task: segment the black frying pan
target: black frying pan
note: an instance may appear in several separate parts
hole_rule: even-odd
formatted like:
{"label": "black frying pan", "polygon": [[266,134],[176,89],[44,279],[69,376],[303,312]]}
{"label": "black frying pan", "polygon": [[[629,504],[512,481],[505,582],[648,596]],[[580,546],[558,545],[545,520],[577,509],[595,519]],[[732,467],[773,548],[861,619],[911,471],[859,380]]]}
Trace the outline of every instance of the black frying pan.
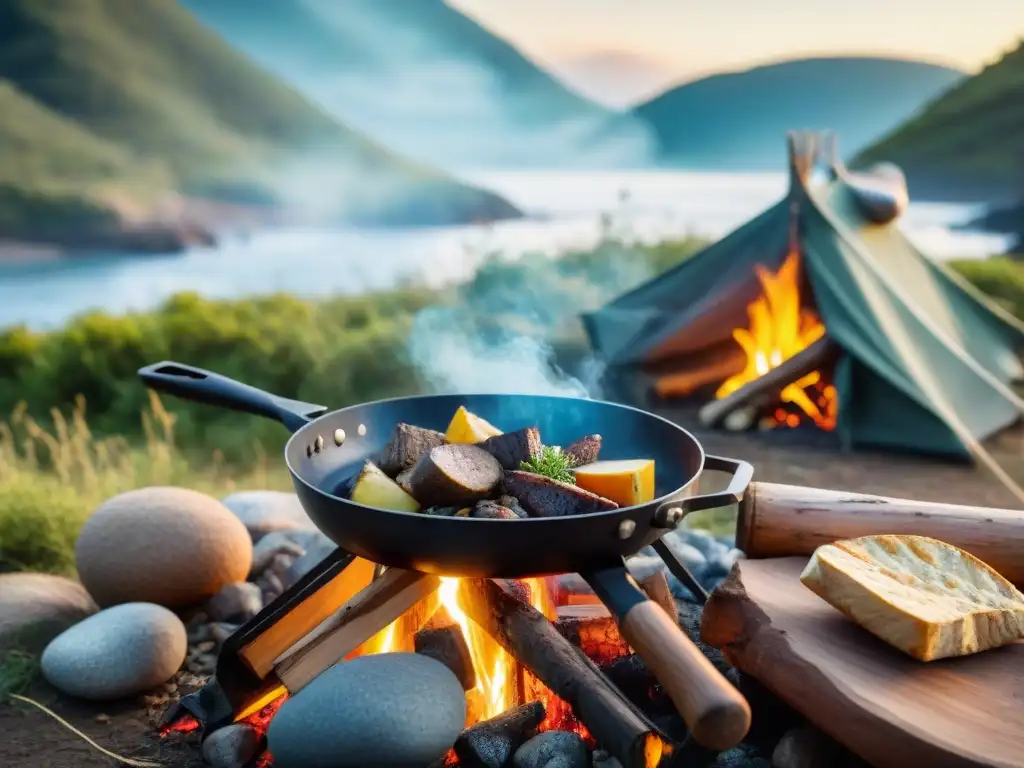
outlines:
{"label": "black frying pan", "polygon": [[[214,373],[173,362],[163,362],[139,369],[140,378],[151,388],[191,400],[277,419],[294,433],[285,447],[285,457],[299,500],[318,528],[345,550],[381,565],[459,577],[519,578],[560,573],[581,573],[614,614],[628,643],[641,654],[672,697],[698,742],[722,750],[740,742],[750,724],[748,705],[659,606],[649,601],[628,577],[622,560],[650,543],[663,550],[661,538],[689,512],[738,502],[754,473],[748,463],[704,455],[701,445],[685,430],[671,422],[638,409],[612,403],[563,397],[526,395],[442,395],[406,397],[357,405],[327,413],[326,407],[282,398]],[[657,498],[650,503],[588,515],[510,521],[432,516],[367,507],[336,494],[346,488],[365,460],[374,457],[385,446],[396,423],[404,422],[443,432],[460,404],[503,430],[537,426],[545,444],[566,445],[587,433],[602,435],[601,459],[655,459]],[[705,468],[733,473],[726,492],[698,496],[698,477]]]}

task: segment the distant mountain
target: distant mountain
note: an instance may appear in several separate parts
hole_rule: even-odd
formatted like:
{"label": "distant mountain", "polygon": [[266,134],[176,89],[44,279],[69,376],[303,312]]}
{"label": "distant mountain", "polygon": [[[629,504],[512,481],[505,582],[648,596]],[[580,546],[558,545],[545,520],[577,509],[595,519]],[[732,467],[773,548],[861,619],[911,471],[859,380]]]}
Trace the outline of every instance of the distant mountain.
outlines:
{"label": "distant mountain", "polygon": [[912,195],[942,200],[972,199],[1001,200],[1024,197],[1024,44],[1023,40],[1015,49],[993,64],[949,90],[905,123],[859,154],[853,162],[862,165],[883,160],[895,162],[905,170]]}
{"label": "distant mountain", "polygon": [[410,156],[451,167],[525,167],[636,165],[646,162],[650,145],[647,128],[633,118],[606,109],[577,94],[529,60],[512,45],[440,0],[260,0],[257,13],[252,3],[239,0],[183,0],[197,16],[237,48],[314,99],[348,123]]}
{"label": "distant mountain", "polygon": [[0,9],[0,237],[45,239],[47,230],[58,240],[73,240],[77,231],[87,240],[87,224],[92,223],[100,240],[121,222],[146,219],[157,205],[178,194],[286,208],[303,215],[375,223],[451,222],[513,214],[512,206],[488,193],[456,183],[440,173],[401,159],[346,127],[234,51],[172,0],[3,0]]}
{"label": "distant mountain", "polygon": [[849,154],[892,129],[930,99],[960,80],[964,74],[948,67],[895,59],[850,57],[793,60],[732,73],[711,76],[679,86],[635,108],[634,113],[650,125],[658,137],[658,154],[663,163],[696,169],[781,170],[785,166],[784,135],[788,130],[832,130],[838,133],[840,150]]}

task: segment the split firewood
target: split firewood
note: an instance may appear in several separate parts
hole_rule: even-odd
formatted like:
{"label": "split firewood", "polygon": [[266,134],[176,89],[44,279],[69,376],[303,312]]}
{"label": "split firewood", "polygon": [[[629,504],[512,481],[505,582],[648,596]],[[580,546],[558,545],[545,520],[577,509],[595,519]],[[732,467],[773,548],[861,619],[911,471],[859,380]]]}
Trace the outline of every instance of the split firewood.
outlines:
{"label": "split firewood", "polygon": [[504,477],[504,488],[507,493],[516,497],[529,514],[534,517],[553,517],[584,514],[617,509],[619,504],[570,484],[561,482],[544,476],[522,471],[507,471]]}
{"label": "split firewood", "polygon": [[602,435],[595,434],[585,436],[571,443],[563,452],[570,457],[574,466],[579,466],[596,462],[598,459],[602,443]]}
{"label": "split firewood", "polygon": [[535,427],[530,427],[516,431],[493,436],[476,445],[494,456],[505,470],[518,470],[521,464],[539,455],[542,446],[539,430]]}
{"label": "split firewood", "polygon": [[622,639],[617,625],[609,610],[602,604],[562,606],[557,608],[555,626],[559,633],[597,663],[608,662],[620,656],[631,652],[627,643]]}
{"label": "split firewood", "polygon": [[400,422],[395,427],[387,444],[381,452],[377,464],[388,476],[395,477],[404,470],[413,467],[422,456],[433,448],[442,445],[446,442],[444,433]]}
{"label": "split firewood", "polygon": [[519,515],[513,510],[495,501],[489,500],[484,500],[476,503],[470,514],[471,517],[481,519],[514,520],[519,519]]}
{"label": "split firewood", "polygon": [[678,610],[665,573],[661,570],[657,570],[645,578],[639,581],[639,585],[649,599],[661,606],[673,621],[678,622]]}
{"label": "split firewood", "polygon": [[457,677],[465,690],[470,690],[476,686],[476,676],[471,655],[465,638],[459,626],[453,622],[446,626],[433,628],[424,628],[414,634],[414,651],[419,654],[431,657],[448,667]]}
{"label": "split firewood", "polygon": [[454,751],[462,766],[471,766],[475,768],[504,768],[509,765],[516,750],[536,733],[546,714],[544,705],[537,700],[511,709],[489,720],[480,722],[465,730],[454,743]]}
{"label": "split firewood", "polygon": [[475,445],[467,444],[446,444],[434,448],[422,456],[416,464],[408,481],[413,497],[424,506],[466,506],[491,496],[502,482],[502,467],[493,456]]}
{"label": "split firewood", "polygon": [[294,695],[328,667],[342,660],[437,589],[440,584],[440,577],[418,572],[389,568],[383,574],[358,593],[314,630],[275,661],[274,671],[279,681]]}

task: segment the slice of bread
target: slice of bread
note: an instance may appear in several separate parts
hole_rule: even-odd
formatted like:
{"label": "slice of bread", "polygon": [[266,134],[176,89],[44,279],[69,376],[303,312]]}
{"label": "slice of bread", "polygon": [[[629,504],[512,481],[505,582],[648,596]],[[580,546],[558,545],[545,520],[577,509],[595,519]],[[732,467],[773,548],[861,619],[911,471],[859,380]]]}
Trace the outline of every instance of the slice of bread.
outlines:
{"label": "slice of bread", "polygon": [[921,661],[966,655],[1000,646],[1024,637],[1024,595],[988,565],[956,547],[928,537],[908,535],[875,535],[823,545],[815,551],[800,578],[804,585],[874,635]]}

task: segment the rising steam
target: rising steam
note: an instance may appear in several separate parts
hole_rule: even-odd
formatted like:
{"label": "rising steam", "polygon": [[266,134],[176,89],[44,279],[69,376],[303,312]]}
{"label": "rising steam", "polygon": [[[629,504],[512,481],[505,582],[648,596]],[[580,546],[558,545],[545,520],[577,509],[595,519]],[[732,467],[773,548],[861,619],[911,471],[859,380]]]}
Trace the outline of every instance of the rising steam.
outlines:
{"label": "rising steam", "polygon": [[618,240],[606,240],[593,253],[571,253],[555,258],[534,254],[514,259],[494,255],[478,268],[474,277],[461,288],[457,304],[426,308],[416,316],[409,339],[409,358],[431,391],[457,394],[502,392],[602,398],[600,382],[604,366],[590,354],[578,315],[597,308],[615,296],[652,276],[652,268],[629,246]]}

